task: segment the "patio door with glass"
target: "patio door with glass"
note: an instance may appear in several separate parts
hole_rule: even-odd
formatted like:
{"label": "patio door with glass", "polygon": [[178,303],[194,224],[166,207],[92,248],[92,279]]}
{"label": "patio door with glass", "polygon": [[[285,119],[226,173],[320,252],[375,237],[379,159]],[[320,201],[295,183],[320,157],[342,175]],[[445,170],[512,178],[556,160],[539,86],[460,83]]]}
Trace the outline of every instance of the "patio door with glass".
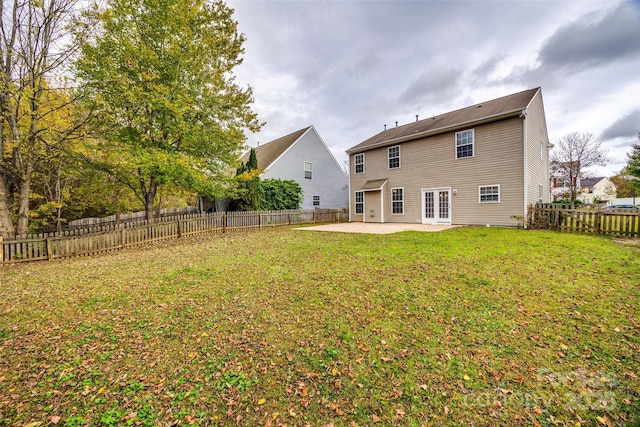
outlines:
{"label": "patio door with glass", "polygon": [[422,223],[427,224],[451,224],[451,212],[450,189],[429,189],[427,190],[422,190]]}

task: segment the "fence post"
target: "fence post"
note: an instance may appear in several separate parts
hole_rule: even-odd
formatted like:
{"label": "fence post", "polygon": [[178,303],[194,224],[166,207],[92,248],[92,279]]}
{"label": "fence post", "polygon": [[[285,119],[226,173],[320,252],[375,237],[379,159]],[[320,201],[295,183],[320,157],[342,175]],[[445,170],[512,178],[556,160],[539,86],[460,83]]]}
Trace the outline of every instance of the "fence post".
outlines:
{"label": "fence post", "polygon": [[260,230],[262,227],[262,214],[258,214],[258,222],[259,224],[258,225]]}
{"label": "fence post", "polygon": [[223,233],[226,233],[227,223],[227,216],[226,212],[227,211],[223,212]]}
{"label": "fence post", "polygon": [[288,212],[288,225],[291,225],[292,216],[291,212]]}
{"label": "fence post", "polygon": [[182,236],[182,221],[178,220],[177,222],[177,226],[178,238],[181,238]]}
{"label": "fence post", "polygon": [[4,262],[4,252],[3,237],[4,236],[0,235],[0,264]]}
{"label": "fence post", "polygon": [[45,239],[45,245],[47,256],[48,261],[51,261],[53,257],[52,248],[51,243],[49,238]]}
{"label": "fence post", "polygon": [[126,228],[122,228],[121,231],[121,239],[122,249],[125,249],[126,245],[125,238],[126,234],[125,233]]}

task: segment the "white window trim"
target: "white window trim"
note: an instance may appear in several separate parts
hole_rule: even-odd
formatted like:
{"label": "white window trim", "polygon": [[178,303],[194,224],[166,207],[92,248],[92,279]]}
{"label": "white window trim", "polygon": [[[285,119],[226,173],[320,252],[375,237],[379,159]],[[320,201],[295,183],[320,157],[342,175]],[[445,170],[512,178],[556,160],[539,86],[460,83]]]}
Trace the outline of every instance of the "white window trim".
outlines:
{"label": "white window trim", "polygon": [[[363,153],[359,153],[354,155],[354,174],[361,174],[365,173],[365,154]],[[362,160],[362,172],[357,172],[357,160],[358,156],[361,156]]]}
{"label": "white window trim", "polygon": [[[492,204],[500,203],[501,201],[501,192],[500,185],[498,184],[493,184],[491,185],[482,185],[478,187],[478,202],[482,204]],[[497,187],[498,191],[497,196],[498,194],[498,199],[497,201],[493,200],[489,201],[482,201],[481,197],[482,197],[481,193],[481,189],[483,188],[487,188],[488,187]]]}
{"label": "white window trim", "polygon": [[[391,210],[391,214],[394,215],[403,215],[405,214],[404,205],[404,187],[393,187],[395,188],[390,188],[391,193],[390,194]],[[395,190],[402,190],[402,200],[400,201],[402,204],[402,213],[394,213],[393,210],[393,202],[394,204],[393,195],[393,191]],[[399,201],[394,201],[397,202]]]}
{"label": "white window trim", "polygon": [[[400,169],[401,165],[401,150],[400,145],[394,145],[396,146],[388,147],[387,155],[388,153],[387,163],[388,169]],[[395,148],[399,149],[398,150],[398,157],[397,155],[398,161],[398,166],[393,168],[389,167],[389,163],[391,159],[390,155],[391,153],[391,149]]]}
{"label": "white window trim", "polygon": [[[364,215],[364,195],[365,197],[364,191],[355,191],[354,194],[354,215]],[[356,207],[359,203],[362,204],[362,211],[361,213],[357,213],[357,211]],[[361,192],[362,196],[362,202],[357,202],[357,198],[356,194]]]}
{"label": "white window trim", "polygon": [[[313,167],[312,162],[306,161],[304,161],[304,168],[303,166],[304,172],[304,179],[307,179],[312,180],[313,176]],[[307,178],[306,176],[307,168],[307,164],[309,165],[309,169],[308,172],[310,172],[310,178]]]}
{"label": "white window trim", "polygon": [[[455,158],[456,160],[461,159],[471,158],[475,157],[475,132],[473,128],[461,131],[455,133],[454,142]],[[472,138],[472,143],[470,144],[464,144],[467,145],[471,145],[472,147],[472,155],[470,156],[462,157],[458,157],[458,149],[457,151],[458,146],[457,142],[458,140],[457,135],[466,132],[471,132]]]}

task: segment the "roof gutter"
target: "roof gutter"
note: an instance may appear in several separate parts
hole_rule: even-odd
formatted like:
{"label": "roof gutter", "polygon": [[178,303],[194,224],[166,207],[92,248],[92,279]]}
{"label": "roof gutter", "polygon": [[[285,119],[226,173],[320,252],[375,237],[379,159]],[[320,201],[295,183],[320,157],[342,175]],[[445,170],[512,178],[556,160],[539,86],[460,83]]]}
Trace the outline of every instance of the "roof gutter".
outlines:
{"label": "roof gutter", "polygon": [[353,148],[345,151],[348,154],[361,153],[372,149],[409,141],[448,132],[458,128],[474,125],[478,125],[503,119],[520,116],[527,109],[525,107],[498,114],[488,116],[439,128],[425,131],[383,141],[364,147],[357,149]]}

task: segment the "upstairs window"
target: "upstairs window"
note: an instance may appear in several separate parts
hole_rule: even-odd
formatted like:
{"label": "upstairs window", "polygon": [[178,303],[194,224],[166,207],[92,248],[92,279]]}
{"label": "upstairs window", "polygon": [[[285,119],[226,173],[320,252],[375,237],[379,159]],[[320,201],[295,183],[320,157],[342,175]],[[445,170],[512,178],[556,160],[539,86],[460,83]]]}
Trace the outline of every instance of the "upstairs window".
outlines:
{"label": "upstairs window", "polygon": [[305,161],[304,164],[304,178],[309,180],[312,179],[312,163],[310,162]]}
{"label": "upstairs window", "polygon": [[355,174],[359,174],[364,173],[364,153],[359,153],[354,156],[354,158]]}
{"label": "upstairs window", "polygon": [[500,185],[492,185],[490,186],[479,186],[479,203],[500,203]]}
{"label": "upstairs window", "polygon": [[459,159],[474,156],[474,133],[473,129],[455,133],[456,143],[456,159]]}
{"label": "upstairs window", "polygon": [[395,168],[399,168],[400,166],[400,146],[396,146],[388,148],[388,168],[390,169]]}

